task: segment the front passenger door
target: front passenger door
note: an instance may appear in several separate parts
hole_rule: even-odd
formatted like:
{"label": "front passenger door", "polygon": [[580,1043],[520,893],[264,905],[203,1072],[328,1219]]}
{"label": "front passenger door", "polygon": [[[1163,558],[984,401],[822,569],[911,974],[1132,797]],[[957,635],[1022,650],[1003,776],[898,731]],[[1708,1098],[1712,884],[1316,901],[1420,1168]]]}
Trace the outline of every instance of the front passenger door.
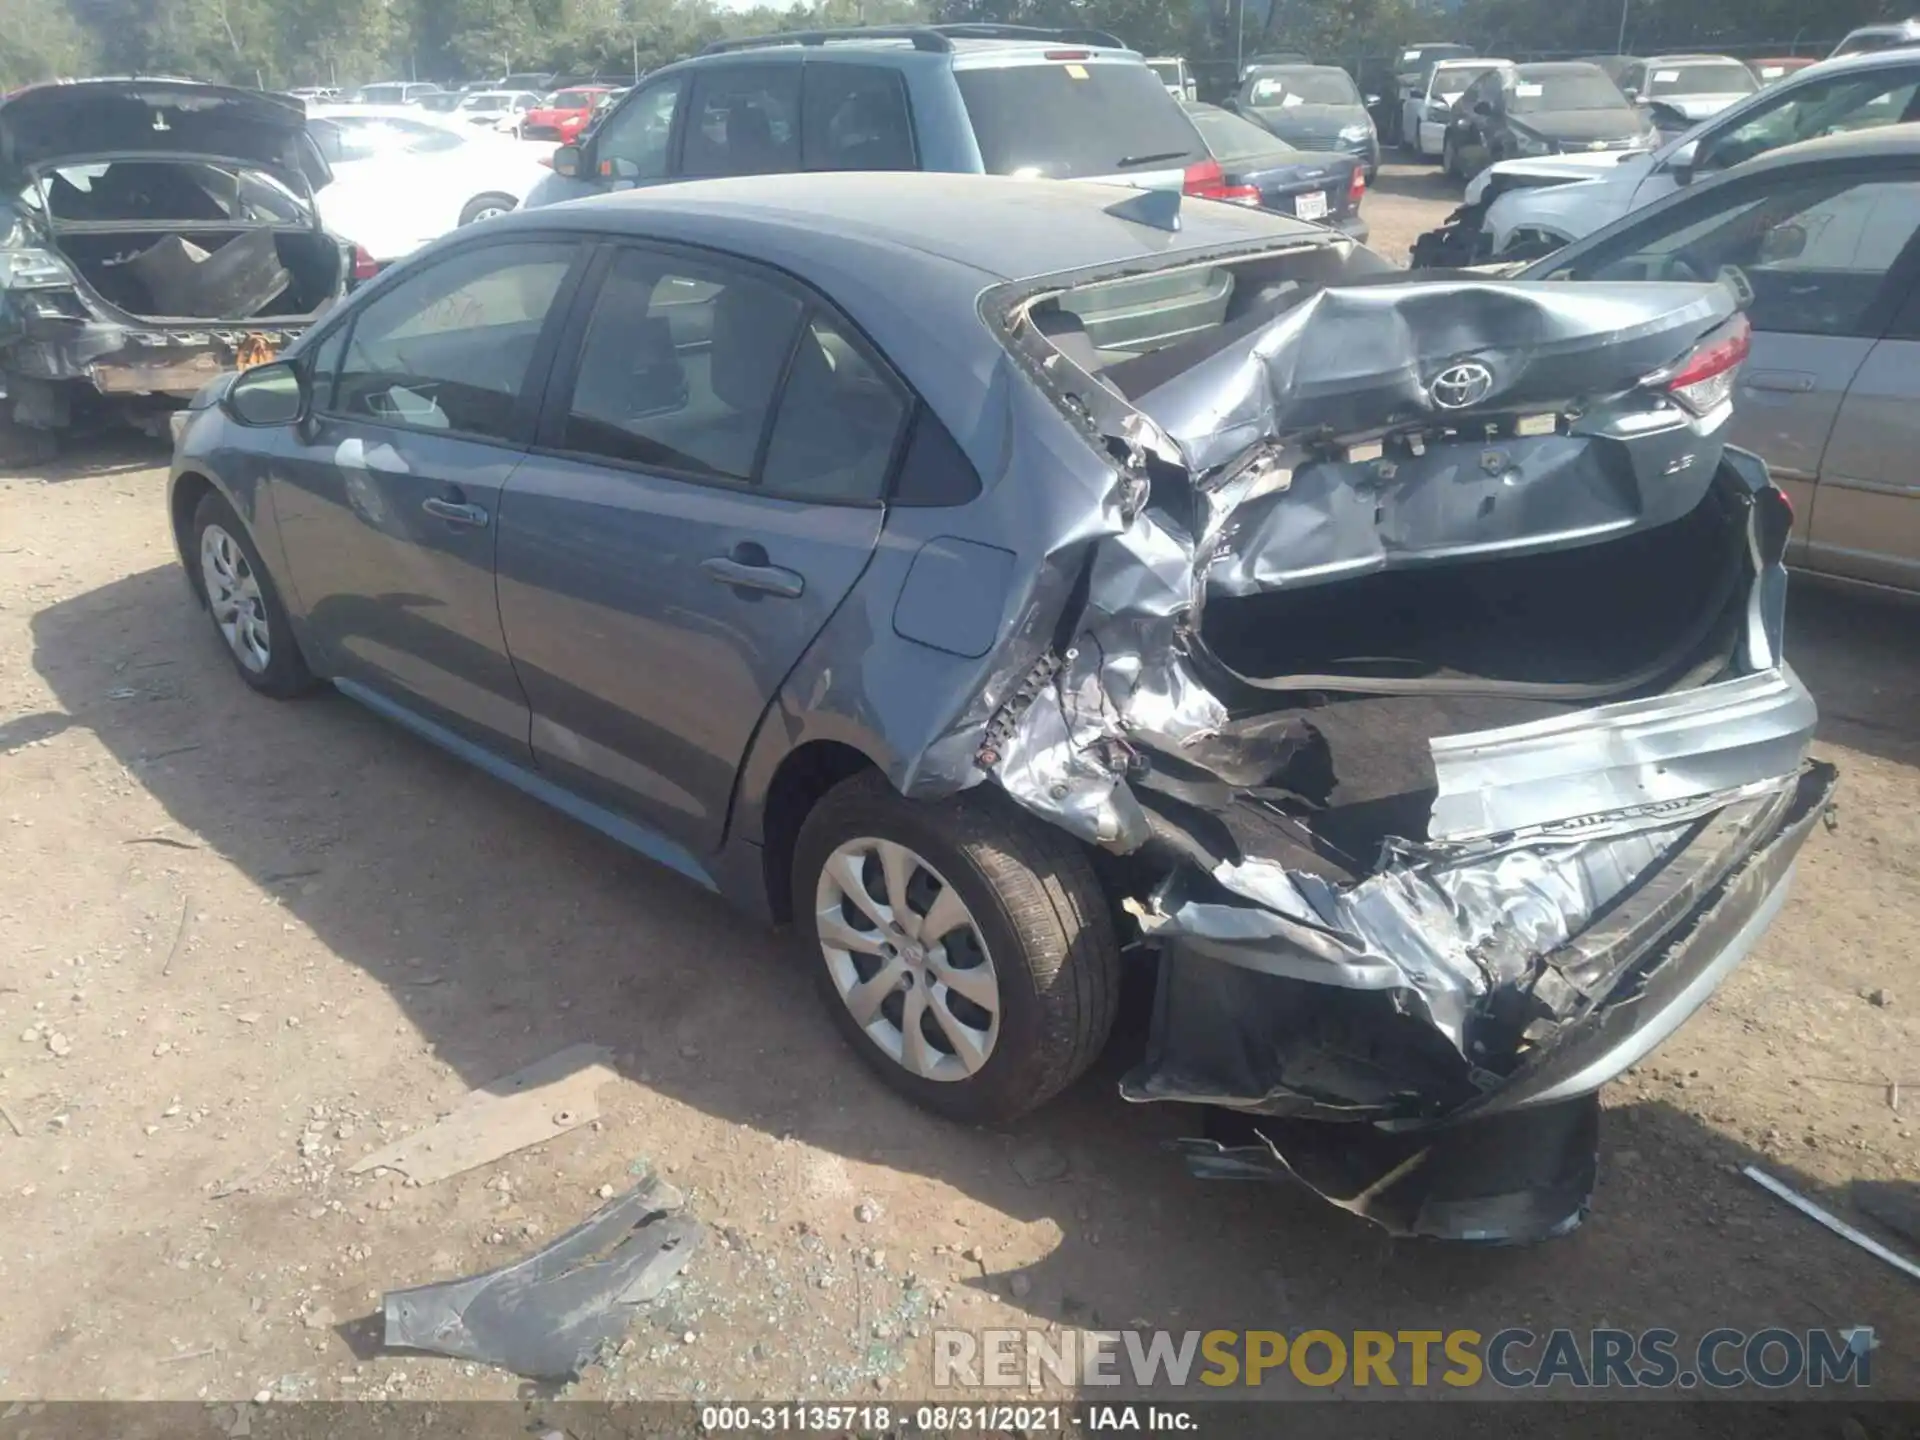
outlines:
{"label": "front passenger door", "polygon": [[908,411],[907,392],[819,300],[771,271],[711,255],[632,245],[608,250],[598,285],[582,297],[561,349],[577,361],[556,371],[535,450],[503,495],[498,563],[500,611],[514,664],[529,697],[536,762],[568,785],[698,853],[719,846],[736,773],[753,733],[785,678],[863,573],[883,526],[883,492]]}

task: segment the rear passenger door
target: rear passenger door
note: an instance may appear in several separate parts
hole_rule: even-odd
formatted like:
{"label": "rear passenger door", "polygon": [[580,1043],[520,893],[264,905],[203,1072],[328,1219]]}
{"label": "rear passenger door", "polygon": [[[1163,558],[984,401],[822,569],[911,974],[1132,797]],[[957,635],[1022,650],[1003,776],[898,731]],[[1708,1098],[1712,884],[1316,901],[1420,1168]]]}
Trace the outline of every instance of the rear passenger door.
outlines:
{"label": "rear passenger door", "polygon": [[790,670],[864,571],[883,525],[882,499],[909,411],[908,392],[834,313],[785,278],[743,262],[663,247],[621,245],[604,249],[561,342],[560,355],[533,450],[502,496],[498,557],[499,604],[509,650],[530,701],[535,759],[567,784],[697,852],[719,844],[737,769],[761,717]]}

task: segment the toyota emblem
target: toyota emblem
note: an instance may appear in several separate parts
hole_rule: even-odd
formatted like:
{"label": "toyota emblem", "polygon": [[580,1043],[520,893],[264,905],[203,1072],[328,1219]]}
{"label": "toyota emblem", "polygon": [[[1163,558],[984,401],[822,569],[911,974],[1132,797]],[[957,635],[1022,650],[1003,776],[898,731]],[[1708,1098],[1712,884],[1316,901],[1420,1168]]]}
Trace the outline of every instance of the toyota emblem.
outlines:
{"label": "toyota emblem", "polygon": [[1466,361],[1451,366],[1441,372],[1429,385],[1429,394],[1435,405],[1442,409],[1455,410],[1467,408],[1485,399],[1493,389],[1494,375],[1486,365],[1476,361]]}

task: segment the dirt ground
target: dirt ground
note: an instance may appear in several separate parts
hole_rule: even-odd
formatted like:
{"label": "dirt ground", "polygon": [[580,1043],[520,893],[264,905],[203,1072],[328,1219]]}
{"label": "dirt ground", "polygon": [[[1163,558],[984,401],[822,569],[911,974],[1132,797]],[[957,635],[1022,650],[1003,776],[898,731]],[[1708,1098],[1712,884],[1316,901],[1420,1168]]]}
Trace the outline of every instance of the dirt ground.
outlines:
{"label": "dirt ground", "polygon": [[[1740,1177],[1751,1161],[1843,1211],[1853,1179],[1918,1180],[1920,991],[1910,964],[1920,920],[1920,612],[1796,588],[1791,654],[1823,704],[1818,752],[1843,767],[1839,828],[1811,839],[1789,906],[1757,954],[1670,1044],[1606,1093],[1602,1180],[1589,1223],[1567,1240],[1510,1252],[1399,1243],[1302,1192],[1191,1181],[1161,1143],[1184,1132],[1182,1114],[1121,1104],[1112,1081],[1139,1037],[1137,1013],[1100,1070],[1046,1111],[1006,1133],[956,1129],[892,1099],[839,1042],[792,941],[334,696],[276,705],[245,691],[180,581],[163,518],[164,456],[133,441],[95,444],[39,474],[0,476],[0,1235],[0,1398],[515,1397],[525,1382],[485,1365],[377,1351],[381,1291],[492,1268],[560,1233],[649,1169],[681,1188],[711,1234],[677,1285],[571,1393],[591,1397],[927,1396],[934,1326],[1407,1329],[1532,1327],[1874,1327],[1874,1395],[1920,1399],[1920,1289]],[[601,1089],[599,1123],[431,1186],[345,1171],[364,1152],[431,1123],[470,1088],[580,1041],[609,1046],[620,1078]],[[1380,193],[1369,205],[1387,239],[1434,222],[1434,200]],[[1888,1105],[1889,1081],[1914,1083],[1901,1110]]]}

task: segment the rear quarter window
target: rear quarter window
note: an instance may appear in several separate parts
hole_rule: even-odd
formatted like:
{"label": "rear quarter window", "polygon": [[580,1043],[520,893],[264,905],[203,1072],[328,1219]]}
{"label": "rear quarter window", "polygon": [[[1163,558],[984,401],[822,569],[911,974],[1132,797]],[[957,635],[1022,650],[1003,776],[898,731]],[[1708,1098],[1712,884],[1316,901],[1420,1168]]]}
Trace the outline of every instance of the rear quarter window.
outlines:
{"label": "rear quarter window", "polygon": [[1142,63],[1049,61],[1041,63],[956,70],[956,80],[988,173],[1056,178],[1075,178],[1184,167],[1210,158],[1199,134],[1154,72]]}

